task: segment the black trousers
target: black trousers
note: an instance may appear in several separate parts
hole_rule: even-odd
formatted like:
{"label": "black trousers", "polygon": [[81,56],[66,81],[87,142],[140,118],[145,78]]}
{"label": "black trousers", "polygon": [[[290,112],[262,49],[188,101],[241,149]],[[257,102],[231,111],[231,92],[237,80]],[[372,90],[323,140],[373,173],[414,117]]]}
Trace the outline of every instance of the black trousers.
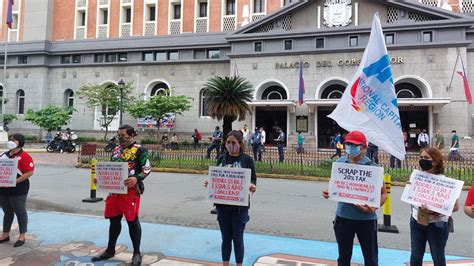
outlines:
{"label": "black trousers", "polygon": [[352,254],[354,238],[356,234],[362,250],[364,258],[364,266],[373,266],[378,265],[378,255],[377,232],[377,220],[352,220],[336,216],[334,223],[334,229],[337,242],[339,255],[338,260],[338,266],[350,266]]}

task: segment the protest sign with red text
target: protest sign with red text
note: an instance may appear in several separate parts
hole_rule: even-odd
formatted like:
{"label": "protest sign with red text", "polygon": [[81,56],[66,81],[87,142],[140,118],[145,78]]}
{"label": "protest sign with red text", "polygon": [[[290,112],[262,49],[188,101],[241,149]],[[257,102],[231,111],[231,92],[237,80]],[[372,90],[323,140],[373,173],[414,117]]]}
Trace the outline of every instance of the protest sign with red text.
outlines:
{"label": "protest sign with red text", "polygon": [[242,206],[248,206],[249,202],[249,190],[251,175],[251,170],[244,168],[218,167],[216,166],[210,166],[209,169],[208,192],[208,198],[212,203]]}
{"label": "protest sign with red text", "polygon": [[18,159],[0,159],[0,187],[16,187],[16,182],[18,169],[17,167],[18,163]]}
{"label": "protest sign with red text", "polygon": [[128,177],[128,162],[97,162],[96,167],[97,190],[103,192],[119,194],[127,194],[127,188],[125,185],[125,181]]}

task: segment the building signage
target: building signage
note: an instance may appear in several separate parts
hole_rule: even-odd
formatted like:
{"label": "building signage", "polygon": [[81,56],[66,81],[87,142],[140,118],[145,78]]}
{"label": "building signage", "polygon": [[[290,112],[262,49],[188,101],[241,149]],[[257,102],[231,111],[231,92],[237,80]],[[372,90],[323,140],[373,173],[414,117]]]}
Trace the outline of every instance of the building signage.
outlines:
{"label": "building signage", "polygon": [[326,0],[324,8],[324,24],[328,27],[338,27],[350,25],[351,21],[352,11],[351,0]]}
{"label": "building signage", "polygon": [[[334,61],[330,60],[321,60],[314,62],[314,66],[318,68],[321,67],[345,66],[357,66],[361,63],[361,59],[349,58],[342,58]],[[301,62],[282,62],[280,63],[275,63],[275,69],[294,69],[292,68],[298,69]],[[405,57],[391,57],[390,60],[391,64],[405,64]],[[303,64],[303,68],[310,68],[312,63],[305,61],[301,63]]]}

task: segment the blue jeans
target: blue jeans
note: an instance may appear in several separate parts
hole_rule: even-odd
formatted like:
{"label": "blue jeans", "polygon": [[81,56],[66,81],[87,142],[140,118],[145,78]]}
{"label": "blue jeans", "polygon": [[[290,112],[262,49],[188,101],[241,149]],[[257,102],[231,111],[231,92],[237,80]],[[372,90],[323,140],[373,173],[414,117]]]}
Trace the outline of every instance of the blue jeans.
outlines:
{"label": "blue jeans", "polygon": [[210,159],[210,153],[211,155],[212,150],[216,149],[216,158],[218,157],[221,145],[221,143],[219,142],[214,142],[208,147],[207,152],[207,156],[206,158]]}
{"label": "blue jeans", "polygon": [[411,249],[410,266],[421,266],[423,262],[423,258],[425,251],[427,241],[429,243],[431,255],[435,266],[442,266],[446,265],[445,249],[449,234],[448,226],[448,222],[443,222],[431,223],[427,226],[422,225],[418,224],[415,219],[411,218],[410,223]]}
{"label": "blue jeans", "polygon": [[263,147],[262,145],[252,145],[253,152],[254,156],[254,161],[262,161],[262,157]]}
{"label": "blue jeans", "polygon": [[278,148],[279,162],[283,162],[284,160],[284,145],[282,144],[278,144],[277,146]]}
{"label": "blue jeans", "polygon": [[236,263],[242,264],[244,255],[244,242],[243,237],[246,223],[249,221],[248,208],[241,208],[233,206],[217,206],[217,219],[219,223],[222,239],[221,249],[222,261],[229,262],[232,249],[232,242],[233,244]]}

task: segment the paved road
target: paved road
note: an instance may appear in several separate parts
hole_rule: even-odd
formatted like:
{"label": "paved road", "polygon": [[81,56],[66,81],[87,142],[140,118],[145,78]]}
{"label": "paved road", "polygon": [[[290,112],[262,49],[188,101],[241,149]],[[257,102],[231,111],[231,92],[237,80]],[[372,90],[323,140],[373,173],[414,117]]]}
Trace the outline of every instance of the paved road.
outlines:
{"label": "paved road", "polygon": [[[251,219],[247,227],[249,232],[272,235],[335,242],[331,226],[331,222],[334,216],[335,202],[324,200],[320,195],[326,184],[317,182],[267,179],[259,179],[257,192],[251,200],[252,204],[250,212]],[[153,173],[146,179],[146,191],[142,200],[141,219],[150,222],[206,228],[217,228],[216,216],[208,214],[211,206],[205,199],[205,191],[202,185],[205,177],[196,175],[167,173]],[[85,169],[77,169],[72,167],[48,166],[39,164],[36,173],[31,179],[32,183],[29,202],[30,207],[36,209],[86,214],[102,215],[103,203],[88,204],[80,201],[89,196],[89,171]],[[408,221],[410,216],[410,209],[408,205],[399,201],[402,192],[402,188],[393,188],[393,223],[400,229],[400,234],[379,233],[379,242],[381,247],[408,250],[410,246]],[[474,222],[466,217],[463,213],[459,212],[454,214],[456,232],[450,235],[447,250],[450,255],[471,256],[474,252]],[[464,202],[467,192],[463,192],[460,201]]]}

